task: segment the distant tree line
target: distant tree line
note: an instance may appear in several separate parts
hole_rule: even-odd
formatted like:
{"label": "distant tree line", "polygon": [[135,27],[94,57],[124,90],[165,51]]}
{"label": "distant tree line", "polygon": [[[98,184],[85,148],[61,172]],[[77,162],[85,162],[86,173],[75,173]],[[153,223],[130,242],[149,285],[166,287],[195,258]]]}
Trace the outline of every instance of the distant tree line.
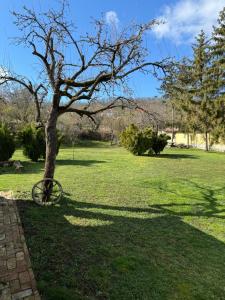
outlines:
{"label": "distant tree line", "polygon": [[[80,117],[79,115],[72,113],[68,113],[60,117],[58,121],[57,127],[63,137],[62,141],[64,144],[71,145],[82,139],[101,140],[117,142],[122,131],[131,124],[135,124],[140,128],[152,127],[156,131],[162,131],[172,126],[172,107],[170,102],[160,98],[139,98],[134,101],[145,110],[133,110],[116,108],[97,114],[94,122],[86,116]],[[2,93],[0,101],[0,108],[1,112],[0,117],[0,123],[6,124],[12,133],[18,133],[30,124],[35,121],[36,112],[35,107],[35,103],[29,98],[31,97],[27,90],[16,87],[15,89],[8,91],[6,90]],[[47,102],[43,104],[41,111],[41,118],[44,119],[49,109],[48,103]],[[174,120],[174,126],[178,128],[182,127],[180,115],[176,113]],[[104,105],[100,102],[95,104],[96,109]],[[145,113],[147,112],[151,112],[151,114]]]}

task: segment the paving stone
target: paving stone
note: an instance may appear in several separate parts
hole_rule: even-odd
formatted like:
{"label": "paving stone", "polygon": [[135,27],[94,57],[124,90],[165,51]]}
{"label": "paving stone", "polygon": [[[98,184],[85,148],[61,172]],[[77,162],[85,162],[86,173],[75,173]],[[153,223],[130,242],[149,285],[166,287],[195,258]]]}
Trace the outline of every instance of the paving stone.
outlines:
{"label": "paving stone", "polygon": [[1,292],[1,298],[0,299],[3,300],[11,300],[12,298],[11,297],[11,293],[10,288],[5,288],[7,289],[3,289]]}
{"label": "paving stone", "polygon": [[0,269],[1,271],[1,267],[6,267],[7,265],[7,261],[5,259],[1,259],[0,262]]}
{"label": "paving stone", "polygon": [[19,261],[24,260],[24,252],[20,251],[21,252],[17,252],[16,255],[16,260]]}
{"label": "paving stone", "polygon": [[13,258],[9,258],[7,261],[7,266],[8,270],[15,269],[16,267],[16,260],[13,256]]}
{"label": "paving stone", "polygon": [[12,295],[12,300],[19,300],[31,295],[33,294],[31,293],[33,293],[31,289],[26,289],[28,290],[21,291],[17,293],[13,294]]}
{"label": "paving stone", "polygon": [[10,288],[12,293],[18,292],[20,289],[20,283],[18,279],[14,279],[16,280],[11,280],[10,283]]}
{"label": "paving stone", "polygon": [[28,271],[24,271],[26,272],[19,273],[19,279],[21,284],[31,281],[30,280],[29,272]]}
{"label": "paving stone", "polygon": [[10,224],[11,222],[9,217],[4,217],[4,224]]}
{"label": "paving stone", "polygon": [[6,249],[9,250],[13,250],[14,248],[14,243],[11,241],[6,244]]}
{"label": "paving stone", "polygon": [[0,293],[1,295],[1,291],[8,288],[9,287],[9,283],[8,282],[4,282],[0,281]]}
{"label": "paving stone", "polygon": [[25,260],[19,260],[21,261],[17,261],[17,271],[20,273],[25,271],[30,266],[27,265]]}
{"label": "paving stone", "polygon": [[[4,245],[0,245],[0,257],[3,256],[7,255],[6,254],[6,247]],[[1,257],[1,259],[2,259],[2,258]]]}
{"label": "paving stone", "polygon": [[21,290],[30,289],[32,289],[33,291],[32,286],[32,284],[29,280],[28,282],[21,284]]}
{"label": "paving stone", "polygon": [[3,233],[1,233],[0,236],[0,241],[3,241],[6,237],[7,236]]}
{"label": "paving stone", "polygon": [[[28,251],[20,219],[16,205],[16,201],[10,200],[2,197],[2,192],[0,192],[0,300],[41,300],[41,299],[37,290],[36,283],[32,269]],[[10,197],[10,192],[7,197]]]}
{"label": "paving stone", "polygon": [[17,270],[16,268],[16,272],[12,272],[12,273],[8,275],[9,279],[9,280],[13,280],[17,279],[19,274],[18,275]]}
{"label": "paving stone", "polygon": [[[6,264],[2,264],[4,265],[0,266],[0,272],[2,273],[5,272],[3,273],[8,273],[7,265]],[[5,261],[4,260],[4,262],[5,262]]]}
{"label": "paving stone", "polygon": [[16,251],[17,250],[13,249],[11,250],[7,250],[7,256],[10,257],[15,257]]}

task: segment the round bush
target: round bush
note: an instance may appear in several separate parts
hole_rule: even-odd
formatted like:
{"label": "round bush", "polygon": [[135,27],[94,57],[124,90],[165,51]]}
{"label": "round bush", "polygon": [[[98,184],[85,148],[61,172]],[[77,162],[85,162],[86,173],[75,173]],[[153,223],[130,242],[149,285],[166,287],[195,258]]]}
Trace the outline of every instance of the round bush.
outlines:
{"label": "round bush", "polygon": [[138,127],[132,124],[128,127],[121,133],[120,140],[121,145],[125,147],[128,150],[135,155],[143,155],[147,150],[149,155],[153,154],[153,153],[157,155],[164,149],[167,144],[168,139],[170,139],[170,137],[164,134],[159,135],[150,128],[146,128],[143,130],[139,130]]}
{"label": "round bush", "polygon": [[12,156],[15,150],[15,143],[13,135],[10,132],[6,125],[0,125],[0,161],[5,161],[9,160]]}

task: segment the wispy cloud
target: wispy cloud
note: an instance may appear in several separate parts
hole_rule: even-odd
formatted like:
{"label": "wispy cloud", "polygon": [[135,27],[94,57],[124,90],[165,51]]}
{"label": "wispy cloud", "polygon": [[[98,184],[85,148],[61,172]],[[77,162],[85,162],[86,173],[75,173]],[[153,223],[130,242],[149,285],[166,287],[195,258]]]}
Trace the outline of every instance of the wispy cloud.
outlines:
{"label": "wispy cloud", "polygon": [[163,8],[162,15],[157,18],[163,22],[159,25],[154,27],[153,31],[157,38],[168,38],[172,40],[176,43],[181,43],[193,41],[194,36],[196,36],[202,28],[208,35],[212,30],[212,26],[216,23],[219,13],[225,5],[225,0],[179,0],[178,2],[172,5],[168,5]]}
{"label": "wispy cloud", "polygon": [[119,19],[116,12],[114,11],[108,11],[107,13],[106,11],[105,17],[106,23],[113,26],[118,27],[119,21]]}

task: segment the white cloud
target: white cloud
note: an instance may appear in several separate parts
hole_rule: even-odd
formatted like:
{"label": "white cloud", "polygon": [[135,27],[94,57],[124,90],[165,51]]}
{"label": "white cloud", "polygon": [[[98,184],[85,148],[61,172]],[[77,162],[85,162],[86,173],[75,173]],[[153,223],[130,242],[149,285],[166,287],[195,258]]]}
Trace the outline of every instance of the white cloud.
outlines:
{"label": "white cloud", "polygon": [[106,11],[105,17],[106,23],[113,26],[118,27],[119,21],[119,19],[116,12],[114,11],[108,11],[107,13]]}
{"label": "white cloud", "polygon": [[181,43],[193,41],[194,36],[196,36],[202,28],[208,35],[212,30],[212,26],[215,25],[218,18],[219,13],[225,5],[225,0],[180,0],[173,5],[168,5],[164,7],[162,15],[157,18],[163,22],[159,25],[154,27],[153,31],[157,38],[163,38],[163,37],[172,39],[175,43]]}
{"label": "white cloud", "polygon": [[7,69],[0,65],[0,77],[9,75],[9,73]]}

